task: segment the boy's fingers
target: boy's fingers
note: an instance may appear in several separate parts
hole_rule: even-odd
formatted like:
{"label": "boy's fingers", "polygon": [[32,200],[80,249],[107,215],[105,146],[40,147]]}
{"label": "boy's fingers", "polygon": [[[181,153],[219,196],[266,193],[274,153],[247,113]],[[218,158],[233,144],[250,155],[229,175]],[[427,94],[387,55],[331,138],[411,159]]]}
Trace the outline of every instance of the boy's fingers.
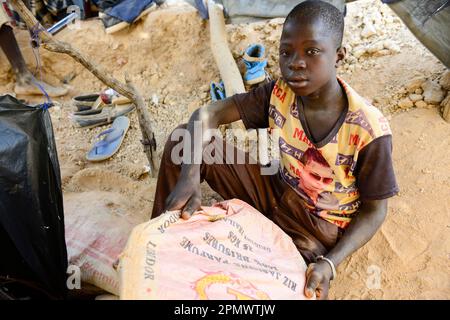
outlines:
{"label": "boy's fingers", "polygon": [[182,211],[181,217],[186,220],[188,220],[192,215],[200,206],[200,202],[198,198],[194,196],[193,198],[192,196]]}
{"label": "boy's fingers", "polygon": [[192,215],[195,210],[192,210],[189,208],[185,209],[184,209],[181,215],[181,218],[185,220],[188,220]]}
{"label": "boy's fingers", "polygon": [[326,300],[328,296],[328,291],[329,287],[327,286],[322,286],[317,289],[318,291],[318,292],[317,296],[319,300]]}
{"label": "boy's fingers", "polygon": [[185,195],[176,193],[171,193],[166,200],[165,211],[177,210],[180,209],[186,204],[187,200]]}
{"label": "boy's fingers", "polygon": [[318,273],[313,271],[308,276],[307,274],[307,279],[305,289],[305,295],[307,298],[311,298],[315,295],[314,294],[320,283],[320,277]]}
{"label": "boy's fingers", "polygon": [[167,211],[176,210],[179,205],[180,207],[180,203],[179,198],[170,197],[169,195],[169,198],[167,198],[165,206],[165,211]]}

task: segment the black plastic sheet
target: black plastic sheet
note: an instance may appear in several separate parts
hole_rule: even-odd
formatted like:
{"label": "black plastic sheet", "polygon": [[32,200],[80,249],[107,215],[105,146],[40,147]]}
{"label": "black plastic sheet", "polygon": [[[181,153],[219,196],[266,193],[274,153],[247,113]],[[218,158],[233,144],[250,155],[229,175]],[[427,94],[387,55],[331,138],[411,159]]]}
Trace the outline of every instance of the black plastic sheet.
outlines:
{"label": "black plastic sheet", "polygon": [[27,106],[10,95],[0,96],[0,240],[0,275],[36,283],[51,296],[57,298],[64,298],[66,293],[67,254],[64,233],[64,218],[60,172],[52,126],[49,112],[40,107]]}

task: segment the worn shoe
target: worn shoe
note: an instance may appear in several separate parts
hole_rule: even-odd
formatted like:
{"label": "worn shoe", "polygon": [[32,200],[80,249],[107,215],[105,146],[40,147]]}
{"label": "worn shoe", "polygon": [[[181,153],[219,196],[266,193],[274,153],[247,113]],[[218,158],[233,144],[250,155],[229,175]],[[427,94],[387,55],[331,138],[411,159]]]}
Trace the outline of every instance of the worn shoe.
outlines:
{"label": "worn shoe", "polygon": [[120,19],[117,17],[112,15],[112,10],[105,11],[101,16],[107,34],[112,34],[124,29],[128,27],[132,24],[138,21],[147,15],[151,12],[157,8],[155,2],[150,2],[142,11],[131,23],[127,21]]}
{"label": "worn shoe", "polygon": [[246,66],[246,71],[244,76],[244,80],[245,84],[250,85],[256,84],[264,81],[266,76],[265,69],[264,69],[267,65],[267,59],[265,59],[265,49],[263,45],[259,44],[255,44],[250,46],[249,46],[245,52],[243,59]]}
{"label": "worn shoe", "polygon": [[218,82],[220,83],[211,82],[210,87],[210,92],[212,101],[222,100],[226,98],[226,95],[224,85],[222,81]]}

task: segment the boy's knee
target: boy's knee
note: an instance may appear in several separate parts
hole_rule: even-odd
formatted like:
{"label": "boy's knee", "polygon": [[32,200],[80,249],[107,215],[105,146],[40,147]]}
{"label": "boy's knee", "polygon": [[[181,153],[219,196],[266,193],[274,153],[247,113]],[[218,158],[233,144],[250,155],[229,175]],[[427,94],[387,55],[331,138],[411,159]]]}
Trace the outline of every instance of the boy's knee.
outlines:
{"label": "boy's knee", "polygon": [[0,35],[7,34],[7,33],[11,33],[12,31],[12,27],[5,23],[4,22],[1,26],[0,24]]}

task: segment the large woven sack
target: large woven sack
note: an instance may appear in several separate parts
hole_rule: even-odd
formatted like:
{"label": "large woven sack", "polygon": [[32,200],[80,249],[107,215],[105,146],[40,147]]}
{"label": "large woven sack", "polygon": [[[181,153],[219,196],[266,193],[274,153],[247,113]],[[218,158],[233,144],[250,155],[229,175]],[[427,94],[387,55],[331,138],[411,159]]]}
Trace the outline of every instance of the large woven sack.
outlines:
{"label": "large woven sack", "polygon": [[134,228],[119,263],[120,293],[121,299],[170,299],[174,300],[193,299],[305,299],[304,292],[306,265],[291,239],[275,224],[249,205],[239,200],[229,200],[211,207],[204,207],[187,221],[179,218],[179,211],[168,212]]}
{"label": "large woven sack", "polygon": [[91,284],[115,295],[119,295],[119,277],[114,265],[127,243],[130,233],[134,227],[145,220],[140,219],[132,212],[127,211],[129,207],[125,199],[119,195],[103,191],[92,191],[77,193],[69,193],[65,195],[66,224],[65,222],[67,248],[70,267],[77,266],[80,271],[81,281]]}

